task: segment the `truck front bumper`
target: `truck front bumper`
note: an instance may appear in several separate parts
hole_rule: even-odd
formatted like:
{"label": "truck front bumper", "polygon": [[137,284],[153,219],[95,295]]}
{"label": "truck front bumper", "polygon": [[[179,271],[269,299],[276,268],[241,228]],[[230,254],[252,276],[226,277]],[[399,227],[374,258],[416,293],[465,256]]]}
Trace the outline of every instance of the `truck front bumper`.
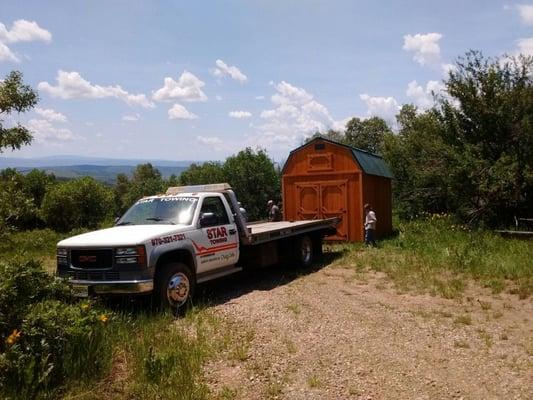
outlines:
{"label": "truck front bumper", "polygon": [[80,280],[71,280],[68,281],[74,290],[75,294],[81,297],[85,296],[85,293],[104,294],[139,294],[148,293],[153,290],[153,280],[141,280],[119,281],[102,281]]}

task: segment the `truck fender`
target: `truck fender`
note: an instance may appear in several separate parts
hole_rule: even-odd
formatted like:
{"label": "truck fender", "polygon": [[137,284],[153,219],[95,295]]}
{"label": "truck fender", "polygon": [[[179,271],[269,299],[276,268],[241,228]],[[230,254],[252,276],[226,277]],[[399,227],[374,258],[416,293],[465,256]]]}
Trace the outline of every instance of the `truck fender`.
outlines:
{"label": "truck fender", "polygon": [[171,249],[162,247],[154,249],[150,257],[150,265],[154,265],[156,268],[156,274],[158,268],[168,262],[181,262],[189,266],[194,274],[196,274],[197,268],[196,261],[195,252],[191,244],[185,245],[176,249],[177,248]]}

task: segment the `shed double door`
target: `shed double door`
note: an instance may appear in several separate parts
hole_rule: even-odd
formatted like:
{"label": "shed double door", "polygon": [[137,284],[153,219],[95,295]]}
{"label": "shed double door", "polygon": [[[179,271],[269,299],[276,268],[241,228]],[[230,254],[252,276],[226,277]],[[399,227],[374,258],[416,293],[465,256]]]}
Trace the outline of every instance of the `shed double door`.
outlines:
{"label": "shed double door", "polygon": [[340,217],[341,221],[337,227],[337,231],[335,235],[329,237],[329,239],[336,240],[347,240],[348,236],[347,213],[347,207],[348,203],[347,194],[347,180],[341,180],[337,181],[331,181],[307,183],[296,183],[296,187],[298,203],[297,211],[298,219],[303,220],[321,219],[335,217]]}

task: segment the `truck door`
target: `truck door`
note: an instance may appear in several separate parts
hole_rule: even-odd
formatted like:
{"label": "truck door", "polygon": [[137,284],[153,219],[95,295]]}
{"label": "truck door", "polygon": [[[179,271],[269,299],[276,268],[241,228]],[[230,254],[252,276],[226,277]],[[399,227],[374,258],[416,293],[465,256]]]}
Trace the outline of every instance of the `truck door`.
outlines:
{"label": "truck door", "polygon": [[[200,210],[200,220],[206,222],[191,237],[196,254],[197,260],[197,274],[237,264],[239,251],[239,238],[236,225],[232,217],[230,220],[228,211],[221,197],[215,196],[204,198]],[[202,219],[206,215],[210,217]]]}

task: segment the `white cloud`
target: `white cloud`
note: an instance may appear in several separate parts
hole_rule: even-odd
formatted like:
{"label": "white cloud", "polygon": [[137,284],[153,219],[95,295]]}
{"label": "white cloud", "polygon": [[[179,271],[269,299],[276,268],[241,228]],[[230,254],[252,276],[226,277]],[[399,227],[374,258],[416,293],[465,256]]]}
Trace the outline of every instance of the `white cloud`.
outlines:
{"label": "white cloud", "polygon": [[130,94],[118,85],[112,86],[107,86],[93,85],[88,81],[81,77],[79,73],[74,71],[70,72],[59,70],[57,77],[57,86],[53,86],[46,82],[39,82],[38,89],[52,96],[64,99],[85,98],[91,99],[114,98],[121,100],[131,106],[139,106],[147,108],[153,108],[154,104],[143,94]]}
{"label": "white cloud", "polygon": [[189,102],[202,101],[206,101],[207,97],[202,89],[205,85],[205,83],[188,71],[184,71],[177,81],[169,77],[165,77],[163,87],[154,92],[152,98],[157,101],[169,101],[177,99]]}
{"label": "white cloud", "polygon": [[222,101],[223,99],[223,97],[219,95],[215,95],[217,96],[215,97],[217,101]]}
{"label": "white cloud", "polygon": [[36,107],[34,111],[39,115],[45,119],[52,122],[66,122],[67,120],[66,116],[63,114],[52,109],[45,109],[37,107]]}
{"label": "white cloud", "polygon": [[533,5],[524,4],[520,4],[516,6],[518,10],[522,21],[525,25],[533,25]]}
{"label": "white cloud", "polygon": [[369,117],[376,116],[383,118],[386,121],[394,127],[395,121],[395,117],[398,112],[400,107],[397,101],[392,97],[373,97],[366,94],[361,94],[360,99],[366,103],[367,107],[367,114]]}
{"label": "white cloud", "polygon": [[0,42],[9,43],[38,41],[51,42],[52,36],[50,32],[42,28],[34,21],[29,21],[21,19],[14,22],[11,29],[7,29],[4,24],[0,23]]}
{"label": "white cloud", "polygon": [[533,55],[533,37],[529,37],[531,38],[524,38],[517,40],[517,44],[518,48],[517,53],[519,53],[530,56]]}
{"label": "white cloud", "polygon": [[3,61],[20,62],[20,59],[11,51],[9,47],[4,44],[0,42],[0,62]]}
{"label": "white cloud", "polygon": [[219,78],[224,78],[222,77],[228,76],[237,81],[241,83],[241,84],[247,82],[248,80],[247,76],[241,72],[239,68],[235,66],[229,66],[223,61],[217,58],[216,63],[217,67],[212,70],[213,75]]}
{"label": "white cloud", "polygon": [[404,41],[403,50],[414,52],[413,60],[422,65],[429,65],[437,63],[440,59],[440,47],[438,42],[442,38],[442,34],[438,33],[429,33],[425,34],[419,34],[411,35],[409,34],[404,36]]}
{"label": "white cloud", "polygon": [[46,144],[59,144],[63,142],[76,140],[77,139],[81,139],[81,137],[72,133],[69,129],[65,128],[58,128],[51,124],[50,121],[43,119],[30,119],[27,124],[28,129],[31,131],[36,142]]}
{"label": "white cloud", "polygon": [[216,152],[223,151],[233,151],[241,145],[233,146],[232,144],[228,144],[227,142],[216,136],[202,136],[200,135],[196,137],[196,141],[200,144],[207,147],[211,150],[218,151]]}
{"label": "white cloud", "polygon": [[139,120],[140,119],[140,115],[139,114],[136,114],[132,115],[126,115],[122,116],[122,121],[130,122],[134,122]]}
{"label": "white cloud", "polygon": [[343,129],[344,127],[341,121],[334,120],[326,107],[315,100],[313,95],[309,93],[304,89],[294,86],[287,82],[283,82],[273,85],[276,91],[271,97],[273,108],[261,111],[260,116],[265,122],[257,127],[258,131],[257,135],[251,135],[248,139],[248,145],[254,145],[260,142],[262,146],[271,146],[286,150],[287,146],[292,146],[300,144],[304,138],[309,136],[318,131],[326,131],[330,129]]}
{"label": "white cloud", "polygon": [[218,137],[211,137],[197,136],[197,141],[203,144],[210,145],[216,145],[221,144],[223,143],[221,139]]}
{"label": "white cloud", "polygon": [[444,95],[445,86],[441,82],[432,80],[428,81],[425,88],[419,85],[416,80],[412,80],[408,85],[406,92],[407,97],[413,99],[413,103],[421,110],[426,110],[430,108],[434,105],[434,96]]}
{"label": "white cloud", "polygon": [[183,106],[179,104],[175,103],[173,107],[168,110],[168,113],[169,119],[183,119],[185,120],[196,119],[199,117],[189,111]]}
{"label": "white cloud", "polygon": [[51,42],[52,36],[50,32],[42,28],[35,22],[21,19],[14,22],[10,30],[2,23],[0,23],[0,62],[5,61],[20,62],[20,58],[6,45],[11,43],[38,41]]}
{"label": "white cloud", "polygon": [[230,111],[228,115],[232,118],[240,119],[244,119],[252,117],[252,113],[251,113],[247,111]]}
{"label": "white cloud", "polygon": [[255,96],[255,99],[258,100],[264,100],[265,98],[265,96],[261,95],[259,96]]}

